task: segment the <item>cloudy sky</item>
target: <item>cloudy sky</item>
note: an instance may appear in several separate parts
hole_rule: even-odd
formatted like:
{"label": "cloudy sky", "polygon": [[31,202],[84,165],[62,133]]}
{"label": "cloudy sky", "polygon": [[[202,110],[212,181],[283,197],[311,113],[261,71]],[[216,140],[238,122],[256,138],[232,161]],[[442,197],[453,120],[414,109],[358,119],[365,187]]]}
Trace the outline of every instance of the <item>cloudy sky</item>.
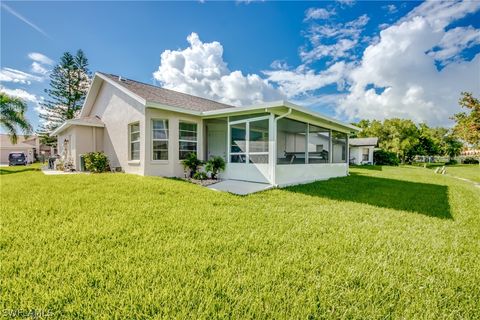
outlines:
{"label": "cloudy sky", "polygon": [[29,105],[28,118],[38,126],[38,104],[45,96],[50,71],[63,52],[82,48],[89,59],[91,71],[103,71],[240,106],[281,99],[286,99],[345,121],[355,121],[362,118],[377,119],[400,117],[435,125],[451,125],[449,117],[458,110],[457,100],[461,91],[471,91],[480,96],[480,1],[389,2],[344,0],[332,2],[271,2],[267,1],[213,2],[86,2],[1,2],[1,57],[0,90],[26,100]]}

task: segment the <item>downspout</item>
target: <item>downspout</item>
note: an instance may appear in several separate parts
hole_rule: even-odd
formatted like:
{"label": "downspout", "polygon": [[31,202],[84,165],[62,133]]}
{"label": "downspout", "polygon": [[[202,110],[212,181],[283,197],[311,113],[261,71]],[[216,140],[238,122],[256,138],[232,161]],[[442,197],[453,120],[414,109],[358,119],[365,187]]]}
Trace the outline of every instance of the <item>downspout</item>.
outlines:
{"label": "downspout", "polygon": [[273,129],[274,137],[274,144],[273,153],[275,161],[272,164],[272,183],[274,187],[278,186],[276,182],[276,171],[277,145],[277,121],[288,116],[292,113],[292,108],[289,108],[287,112],[274,119],[274,125]]}

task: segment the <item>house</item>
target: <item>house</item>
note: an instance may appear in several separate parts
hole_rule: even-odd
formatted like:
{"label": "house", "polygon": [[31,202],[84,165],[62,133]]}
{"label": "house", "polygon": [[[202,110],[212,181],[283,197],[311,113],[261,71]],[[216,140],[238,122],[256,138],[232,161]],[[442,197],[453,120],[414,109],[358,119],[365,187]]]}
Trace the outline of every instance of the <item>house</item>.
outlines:
{"label": "house", "polygon": [[237,107],[104,73],[96,73],[78,118],[66,121],[51,134],[58,138],[59,153],[67,157],[77,170],[81,170],[81,154],[93,151],[104,151],[109,158],[111,166],[127,173],[156,176],[183,177],[184,171],[181,161],[188,153],[196,152],[199,158],[205,160],[213,156],[222,156],[226,161],[226,170],[221,174],[221,178],[265,183],[281,186],[348,175],[348,135],[359,130],[358,128],[285,101],[271,102],[253,106]]}
{"label": "house", "polygon": [[367,164],[373,164],[374,160],[373,159],[373,153],[378,143],[378,137],[370,137],[368,138],[352,138],[349,140],[350,158],[350,163],[358,165]]}
{"label": "house", "polygon": [[26,155],[28,163],[31,163],[35,161],[39,158],[41,154],[46,154],[47,157],[50,152],[50,148],[40,143],[39,137],[35,135],[28,136],[20,135],[17,136],[17,143],[13,145],[8,134],[0,134],[0,164],[8,164],[9,160],[8,159],[10,153],[15,152],[23,153]]}

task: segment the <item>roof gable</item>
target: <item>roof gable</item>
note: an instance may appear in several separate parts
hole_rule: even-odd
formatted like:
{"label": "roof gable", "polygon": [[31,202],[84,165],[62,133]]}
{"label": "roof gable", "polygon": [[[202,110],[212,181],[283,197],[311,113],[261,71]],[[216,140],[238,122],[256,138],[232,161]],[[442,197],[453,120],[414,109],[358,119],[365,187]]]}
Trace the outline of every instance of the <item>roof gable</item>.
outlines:
{"label": "roof gable", "polygon": [[114,74],[98,73],[111,81],[125,88],[137,96],[145,100],[146,104],[151,103],[163,105],[185,109],[198,112],[218,110],[235,107],[233,106],[221,103],[211,100],[160,87],[139,82],[134,80],[123,78]]}

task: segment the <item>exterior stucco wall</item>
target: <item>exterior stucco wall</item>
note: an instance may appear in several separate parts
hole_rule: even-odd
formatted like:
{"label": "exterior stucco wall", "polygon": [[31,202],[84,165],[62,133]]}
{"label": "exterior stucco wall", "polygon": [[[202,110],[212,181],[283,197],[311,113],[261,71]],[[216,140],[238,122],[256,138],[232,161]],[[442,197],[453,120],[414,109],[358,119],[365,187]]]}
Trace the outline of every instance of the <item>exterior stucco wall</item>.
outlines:
{"label": "exterior stucco wall", "polygon": [[[77,155],[75,147],[75,141],[78,139],[75,139],[75,127],[73,126],[60,133],[57,137],[57,142],[58,154],[63,157],[65,154],[66,149],[68,147],[67,160],[71,158],[76,169],[78,170],[77,165]],[[66,139],[69,143],[64,143]],[[81,139],[84,137],[78,137]]]}
{"label": "exterior stucco wall", "polygon": [[[145,175],[173,177],[184,177],[184,170],[179,157],[179,123],[183,121],[197,124],[197,150],[198,158],[203,160],[205,154],[203,141],[204,133],[204,129],[203,120],[199,117],[160,109],[146,108],[145,132],[143,136],[141,132],[141,140],[145,142]],[[152,153],[152,119],[164,119],[168,120],[169,135],[168,148],[168,160],[153,160]]]}
{"label": "exterior stucco wall", "polygon": [[103,143],[98,136],[103,137],[103,128],[92,127],[84,126],[75,126],[73,130],[75,137],[75,143],[74,147],[76,155],[74,161],[76,170],[80,170],[80,157],[84,154],[95,151],[103,151],[102,145]]}
{"label": "exterior stucco wall", "polygon": [[[97,142],[101,147],[99,150],[103,150],[107,155],[109,159],[111,167],[121,167],[125,172],[143,175],[145,172],[145,139],[140,139],[140,161],[129,161],[129,146],[128,125],[135,122],[139,122],[140,126],[140,133],[141,137],[145,137],[145,115],[144,106],[139,102],[115,87],[105,82],[100,89],[95,101],[90,112],[89,116],[99,116],[105,125],[104,132],[97,137]],[[98,143],[99,138],[102,143]]]}
{"label": "exterior stucco wall", "polygon": [[280,165],[276,165],[276,184],[279,186],[284,186],[312,182],[318,180],[324,180],[335,177],[347,176],[348,172],[348,165],[345,163],[335,163],[333,164],[302,164]]}
{"label": "exterior stucco wall", "polygon": [[257,182],[262,183],[271,183],[272,179],[269,168],[269,164],[257,164],[235,163],[227,163],[226,166],[225,171],[221,173],[220,177],[223,179],[229,179],[247,181]]}

